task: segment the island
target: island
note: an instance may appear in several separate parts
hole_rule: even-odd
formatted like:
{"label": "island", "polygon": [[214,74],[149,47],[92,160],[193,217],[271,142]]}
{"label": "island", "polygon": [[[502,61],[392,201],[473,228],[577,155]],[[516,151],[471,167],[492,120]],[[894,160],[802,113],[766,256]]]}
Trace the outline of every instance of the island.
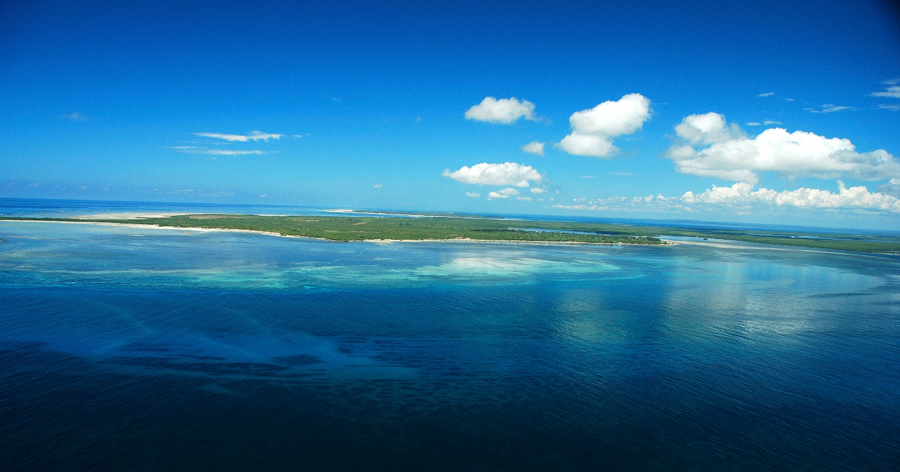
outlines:
{"label": "island", "polygon": [[730,240],[757,244],[780,245],[832,250],[900,255],[900,237],[887,235],[835,233],[819,233],[788,231],[721,229],[685,226],[657,226],[588,222],[550,221],[433,214],[367,213],[359,214],[349,210],[347,216],[296,216],[217,214],[189,214],[125,218],[82,217],[76,218],[36,218],[4,217],[0,219],[23,221],[52,221],[156,226],[160,227],[250,231],[286,236],[314,238],[341,242],[364,241],[441,241],[456,240],[535,243],[600,244],[611,245],[665,245],[668,237],[685,238]]}

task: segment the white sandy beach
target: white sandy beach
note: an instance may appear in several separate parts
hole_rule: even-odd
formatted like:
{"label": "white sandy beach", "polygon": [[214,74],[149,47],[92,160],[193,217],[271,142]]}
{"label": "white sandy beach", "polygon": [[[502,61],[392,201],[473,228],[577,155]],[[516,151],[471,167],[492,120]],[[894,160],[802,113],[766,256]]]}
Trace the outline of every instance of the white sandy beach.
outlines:
{"label": "white sandy beach", "polygon": [[189,214],[189,213],[150,212],[149,212],[119,212],[115,213],[103,213],[84,215],[80,215],[72,216],[72,219],[129,219],[152,218],[161,218]]}

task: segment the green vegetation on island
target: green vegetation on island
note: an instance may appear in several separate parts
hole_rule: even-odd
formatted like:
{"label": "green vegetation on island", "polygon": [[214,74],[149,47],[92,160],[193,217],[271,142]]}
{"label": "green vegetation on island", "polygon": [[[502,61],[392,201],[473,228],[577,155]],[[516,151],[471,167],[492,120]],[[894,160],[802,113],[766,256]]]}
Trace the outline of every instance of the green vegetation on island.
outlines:
{"label": "green vegetation on island", "polygon": [[258,231],[288,236],[307,237],[338,241],[389,240],[458,240],[593,244],[628,244],[657,245],[666,243],[659,237],[672,236],[695,238],[711,238],[761,244],[770,244],[858,252],[900,254],[900,237],[879,235],[701,228],[686,226],[670,227],[599,223],[554,221],[540,221],[447,215],[417,215],[401,214],[381,216],[272,216],[217,214],[194,214],[163,217],[142,217],[129,219],[3,218],[11,220],[68,221],[166,226],[166,227]]}
{"label": "green vegetation on island", "polygon": [[[597,231],[590,225],[579,225],[578,229],[570,230],[566,227],[557,228],[555,223],[506,220],[500,219],[449,217],[426,217],[420,218],[394,217],[267,216],[206,214],[202,215],[182,215],[158,218],[144,218],[124,220],[89,220],[116,223],[143,224],[173,227],[244,230],[276,233],[285,236],[311,237],[337,241],[386,240],[443,240],[464,239],[490,241],[589,243],[596,244],[664,244],[659,238],[649,234],[636,234],[626,231],[611,232]],[[577,234],[559,231],[581,231]]]}

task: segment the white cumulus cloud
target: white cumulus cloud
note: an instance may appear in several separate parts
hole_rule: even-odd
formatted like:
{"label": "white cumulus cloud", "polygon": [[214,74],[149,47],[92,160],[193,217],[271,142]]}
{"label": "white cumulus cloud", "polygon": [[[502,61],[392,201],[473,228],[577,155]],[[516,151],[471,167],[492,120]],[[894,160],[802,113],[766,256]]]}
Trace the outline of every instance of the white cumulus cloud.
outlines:
{"label": "white cumulus cloud", "polygon": [[510,124],[522,118],[534,121],[538,120],[534,113],[535,104],[526,100],[519,101],[516,97],[505,99],[498,99],[490,96],[485,98],[479,105],[475,105],[465,112],[465,118],[471,120],[491,122],[491,123]]}
{"label": "white cumulus cloud", "polygon": [[279,139],[284,135],[278,134],[274,134],[257,131],[253,131],[246,135],[225,134],[219,133],[193,133],[197,136],[219,139],[225,140],[230,142],[267,141],[270,139]]}
{"label": "white cumulus cloud", "polygon": [[525,187],[529,187],[531,182],[542,182],[543,176],[531,166],[510,162],[500,164],[482,163],[471,166],[464,166],[456,171],[445,170],[441,175],[464,183],[488,185]]}
{"label": "white cumulus cloud", "polygon": [[650,116],[650,100],[639,94],[633,93],[623,96],[619,101],[606,101],[591,109],[576,112],[570,117],[571,133],[561,140],[558,146],[570,154],[593,157],[608,157],[617,150],[610,139],[621,135],[633,133],[641,128],[643,124]]}
{"label": "white cumulus cloud", "polygon": [[488,200],[496,198],[503,199],[509,198],[510,196],[514,196],[519,194],[518,190],[512,187],[508,187],[499,191],[493,191],[489,192],[488,196]]}
{"label": "white cumulus cloud", "polygon": [[650,100],[639,94],[633,93],[623,96],[619,101],[606,101],[591,109],[574,113],[570,118],[570,123],[574,131],[582,133],[603,135],[613,137],[620,135],[633,133],[642,127],[643,123],[649,118],[649,110]]}
{"label": "white cumulus cloud", "polygon": [[583,134],[574,132],[568,135],[559,143],[559,147],[563,149],[570,154],[575,155],[591,157],[606,157],[611,155],[617,150],[608,137],[600,135]]}
{"label": "white cumulus cloud", "polygon": [[724,116],[713,112],[701,115],[691,115],[684,118],[680,124],[675,127],[676,134],[693,144],[711,144],[726,141],[744,136],[744,134],[736,124],[727,125]]}
{"label": "white cumulus cloud", "polygon": [[473,198],[477,198],[481,196],[479,193],[469,192],[465,192],[465,196]]}
{"label": "white cumulus cloud", "polygon": [[530,189],[530,192],[534,194],[541,194],[546,192],[546,190],[542,188],[535,187]]}
{"label": "white cumulus cloud", "polygon": [[879,187],[879,190],[883,193],[891,195],[896,197],[900,197],[900,178],[893,178],[887,183]]}
{"label": "white cumulus cloud", "polygon": [[[784,176],[801,177],[835,178],[845,176],[866,180],[885,180],[900,176],[900,163],[884,149],[865,153],[856,152],[854,145],[847,139],[825,137],[802,131],[790,133],[781,128],[767,129],[754,138],[737,135],[735,130],[724,125],[723,118],[723,128],[713,127],[713,134],[679,132],[679,127],[685,125],[684,121],[676,127],[676,133],[692,144],[671,146],[666,156],[674,161],[678,172],[705,177],[713,177],[740,182],[757,183],[759,172],[772,171]],[[709,146],[698,150],[693,147],[700,142]],[[726,130],[730,138],[725,138],[721,131]]]}
{"label": "white cumulus cloud", "polygon": [[759,97],[767,97],[775,95],[775,93],[773,92],[765,92],[767,93],[762,93],[757,96]]}
{"label": "white cumulus cloud", "polygon": [[545,156],[544,149],[544,143],[536,141],[533,141],[521,147],[523,151],[528,153],[540,156]]}

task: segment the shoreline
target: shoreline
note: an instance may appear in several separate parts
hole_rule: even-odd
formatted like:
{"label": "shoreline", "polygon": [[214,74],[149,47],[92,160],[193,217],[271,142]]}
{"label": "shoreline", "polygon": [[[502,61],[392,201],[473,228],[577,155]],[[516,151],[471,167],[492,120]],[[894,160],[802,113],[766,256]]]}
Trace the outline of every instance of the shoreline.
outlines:
{"label": "shoreline", "polygon": [[690,241],[691,240],[672,240],[659,238],[668,245],[680,245],[710,247],[720,249],[738,249],[761,250],[792,251],[797,251],[832,254],[836,252],[841,253],[848,253],[858,255],[881,255],[898,257],[900,254],[888,252],[868,252],[819,248],[804,246],[783,245],[748,242],[744,241],[723,239]]}
{"label": "shoreline", "polygon": [[348,242],[366,242],[386,244],[399,243],[434,242],[487,243],[529,244],[544,245],[571,245],[594,246],[668,246],[677,245],[675,241],[662,240],[663,244],[654,245],[650,244],[609,243],[599,243],[572,241],[535,241],[513,240],[475,239],[469,238],[454,238],[450,239],[368,239]]}

